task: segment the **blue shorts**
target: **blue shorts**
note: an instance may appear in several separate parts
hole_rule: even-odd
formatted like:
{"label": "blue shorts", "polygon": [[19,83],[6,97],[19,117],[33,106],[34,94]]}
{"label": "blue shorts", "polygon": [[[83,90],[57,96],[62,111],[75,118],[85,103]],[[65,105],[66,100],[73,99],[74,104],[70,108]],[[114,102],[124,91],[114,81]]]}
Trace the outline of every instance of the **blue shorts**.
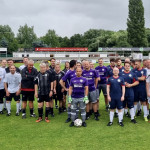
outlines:
{"label": "blue shorts", "polygon": [[136,89],[134,91],[134,102],[140,102],[138,101],[144,102],[148,101],[147,100],[146,87],[142,87],[144,88]]}
{"label": "blue shorts", "polygon": [[120,110],[121,109],[123,108],[123,101],[122,103],[121,98],[117,99],[116,98],[114,99],[111,98],[111,102],[109,102],[110,106],[110,109],[116,109],[116,108]]}
{"label": "blue shorts", "polygon": [[125,108],[127,106],[129,109],[134,108],[134,96],[125,96],[125,98],[123,102],[123,108]]}

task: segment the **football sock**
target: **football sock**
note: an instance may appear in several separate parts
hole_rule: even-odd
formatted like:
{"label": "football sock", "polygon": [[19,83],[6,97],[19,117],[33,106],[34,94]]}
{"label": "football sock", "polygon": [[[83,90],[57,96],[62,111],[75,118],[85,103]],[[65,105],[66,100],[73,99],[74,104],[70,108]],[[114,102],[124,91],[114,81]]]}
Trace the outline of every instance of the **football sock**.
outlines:
{"label": "football sock", "polygon": [[124,115],[125,109],[123,107],[122,112],[123,116]]}
{"label": "football sock", "polygon": [[48,117],[49,111],[49,107],[46,107],[45,112],[45,117]]}
{"label": "football sock", "polygon": [[6,97],[4,100],[4,108],[6,108]]}
{"label": "football sock", "polygon": [[118,109],[116,109],[116,113],[118,113]]}
{"label": "football sock", "polygon": [[114,114],[114,112],[110,111],[110,122],[113,122]]}
{"label": "football sock", "polygon": [[141,108],[141,103],[139,101],[137,104],[137,110],[139,111]]}
{"label": "football sock", "polygon": [[134,105],[134,111],[136,114],[137,106],[137,105]]}
{"label": "football sock", "polygon": [[3,109],[3,105],[5,104],[1,103],[0,104],[0,111],[4,110]]}
{"label": "football sock", "polygon": [[33,112],[33,108],[30,108],[30,113],[32,116]]}
{"label": "football sock", "polygon": [[129,113],[128,112],[128,109],[125,108],[125,114]]}
{"label": "football sock", "polygon": [[133,120],[135,116],[134,108],[131,108],[130,110],[131,120]]}
{"label": "football sock", "polygon": [[22,103],[22,99],[20,99],[19,108],[21,110]]}
{"label": "football sock", "polygon": [[149,110],[147,108],[147,117],[149,114]]}
{"label": "football sock", "polygon": [[9,102],[5,104],[7,105],[6,106],[8,113],[9,115],[11,108],[11,103]]}
{"label": "football sock", "polygon": [[123,118],[123,116],[122,112],[118,112],[118,116],[119,122],[122,122]]}
{"label": "football sock", "polygon": [[19,113],[20,105],[20,103],[16,103],[16,113]]}
{"label": "football sock", "polygon": [[42,108],[38,108],[39,117],[43,118],[42,117]]}
{"label": "football sock", "polygon": [[143,106],[144,117],[147,117],[147,106]]}
{"label": "football sock", "polygon": [[68,107],[67,111],[68,115],[68,118],[71,118],[71,109],[72,108]]}
{"label": "football sock", "polygon": [[25,114],[26,113],[26,109],[22,109],[22,113]]}

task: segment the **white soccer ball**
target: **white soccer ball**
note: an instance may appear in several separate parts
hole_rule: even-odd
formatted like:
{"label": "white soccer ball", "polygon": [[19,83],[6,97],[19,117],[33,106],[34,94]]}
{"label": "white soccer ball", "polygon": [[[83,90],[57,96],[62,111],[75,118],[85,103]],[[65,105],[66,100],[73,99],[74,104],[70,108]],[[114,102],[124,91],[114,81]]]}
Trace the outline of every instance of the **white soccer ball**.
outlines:
{"label": "white soccer ball", "polygon": [[78,127],[82,126],[82,120],[81,119],[77,119],[74,121],[74,125]]}

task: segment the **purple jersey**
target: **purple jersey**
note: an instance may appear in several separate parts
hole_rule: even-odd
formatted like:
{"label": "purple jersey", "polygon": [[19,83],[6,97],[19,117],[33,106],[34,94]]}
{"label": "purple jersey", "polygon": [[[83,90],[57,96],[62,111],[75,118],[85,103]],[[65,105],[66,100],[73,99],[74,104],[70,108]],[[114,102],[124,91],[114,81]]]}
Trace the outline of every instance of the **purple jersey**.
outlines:
{"label": "purple jersey", "polygon": [[113,99],[117,98],[115,99],[121,98],[122,94],[122,86],[125,86],[124,79],[123,78],[118,76],[116,79],[113,75],[112,77],[109,78],[107,84],[108,85],[110,85],[110,97]]}
{"label": "purple jersey", "polygon": [[96,89],[95,86],[95,78],[98,78],[99,76],[96,72],[95,70],[91,69],[90,70],[86,71],[88,70],[83,70],[82,75],[83,77],[87,78],[88,82],[89,90],[89,92],[94,91]]}
{"label": "purple jersey", "polygon": [[70,80],[75,77],[76,77],[76,73],[74,69],[74,71],[70,70],[68,70],[64,76],[63,75],[62,79],[65,83],[66,88],[69,88]]}
{"label": "purple jersey", "polygon": [[70,82],[70,86],[74,88],[73,89],[71,97],[74,98],[83,98],[85,95],[85,86],[88,86],[88,83],[86,78],[82,77],[75,77],[73,78],[72,78]]}
{"label": "purple jersey", "polygon": [[99,74],[100,79],[99,84],[106,84],[107,74],[107,72],[108,68],[104,66],[101,67],[99,66],[94,69],[96,70],[100,73]]}

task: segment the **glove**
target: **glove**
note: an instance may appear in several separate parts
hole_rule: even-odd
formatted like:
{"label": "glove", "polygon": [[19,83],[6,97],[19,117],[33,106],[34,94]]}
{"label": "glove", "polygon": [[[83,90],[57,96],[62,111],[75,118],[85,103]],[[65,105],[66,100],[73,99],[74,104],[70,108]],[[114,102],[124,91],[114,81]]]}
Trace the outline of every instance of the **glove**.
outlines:
{"label": "glove", "polygon": [[85,104],[89,103],[89,101],[87,96],[85,96],[83,100],[85,103]]}
{"label": "glove", "polygon": [[70,104],[72,101],[72,100],[71,96],[69,96],[68,101]]}

